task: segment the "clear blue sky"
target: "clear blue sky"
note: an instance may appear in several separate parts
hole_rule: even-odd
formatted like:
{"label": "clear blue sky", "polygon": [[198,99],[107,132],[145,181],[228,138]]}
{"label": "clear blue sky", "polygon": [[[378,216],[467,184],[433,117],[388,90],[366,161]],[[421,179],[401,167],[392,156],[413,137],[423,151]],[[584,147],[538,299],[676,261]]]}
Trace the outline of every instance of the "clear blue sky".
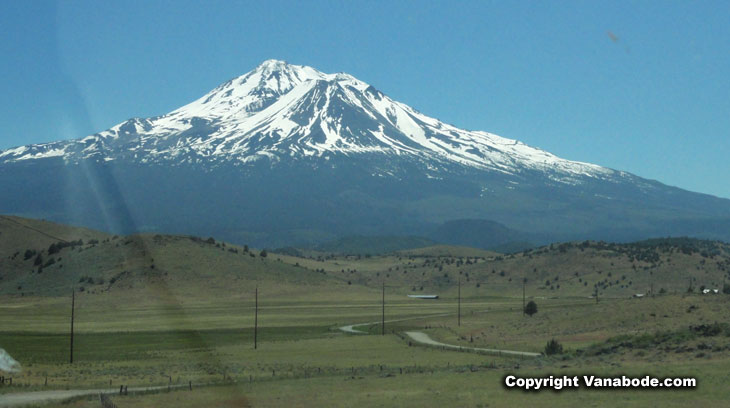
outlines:
{"label": "clear blue sky", "polygon": [[691,190],[730,198],[730,9],[726,1],[481,1],[470,2],[346,1],[239,1],[1,1],[0,11],[0,149],[32,143],[81,137],[108,128],[128,118],[161,115],[198,97],[224,81],[247,72],[265,59],[276,58],[330,72],[345,71],[371,84],[388,95],[427,114],[463,128],[485,130],[522,141],[570,159],[596,163]]}

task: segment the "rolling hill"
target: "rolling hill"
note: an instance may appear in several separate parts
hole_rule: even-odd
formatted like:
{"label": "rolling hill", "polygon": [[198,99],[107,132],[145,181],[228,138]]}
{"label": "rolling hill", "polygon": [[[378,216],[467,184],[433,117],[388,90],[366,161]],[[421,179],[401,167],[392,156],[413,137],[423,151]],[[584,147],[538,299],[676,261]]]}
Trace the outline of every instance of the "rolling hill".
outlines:
{"label": "rolling hill", "polygon": [[255,286],[265,287],[269,294],[306,293],[311,286],[330,288],[347,285],[343,281],[290,264],[284,263],[263,251],[228,244],[209,238],[152,234],[121,236],[25,218],[3,216],[0,220],[0,294],[26,296],[67,296],[73,289],[84,294],[123,299],[129,297],[128,301],[141,302],[148,300],[183,302],[221,297],[229,299],[250,295]]}
{"label": "rolling hill", "polygon": [[140,301],[168,298],[177,302],[235,299],[249,295],[255,286],[264,287],[268,293],[283,297],[312,296],[317,293],[337,292],[343,297],[374,294],[385,281],[395,294],[434,292],[454,296],[460,280],[463,296],[522,296],[522,279],[530,296],[549,297],[594,296],[621,297],[644,294],[684,293],[691,287],[696,292],[702,288],[722,290],[726,281],[730,281],[730,245],[721,242],[682,238],[667,238],[620,244],[591,241],[559,243],[508,255],[471,248],[439,245],[375,255],[344,255],[327,252],[301,251],[275,253],[231,244],[211,238],[154,234],[119,236],[42,221],[13,217],[1,217],[0,225],[0,294],[23,296],[65,296],[73,288],[88,295]]}

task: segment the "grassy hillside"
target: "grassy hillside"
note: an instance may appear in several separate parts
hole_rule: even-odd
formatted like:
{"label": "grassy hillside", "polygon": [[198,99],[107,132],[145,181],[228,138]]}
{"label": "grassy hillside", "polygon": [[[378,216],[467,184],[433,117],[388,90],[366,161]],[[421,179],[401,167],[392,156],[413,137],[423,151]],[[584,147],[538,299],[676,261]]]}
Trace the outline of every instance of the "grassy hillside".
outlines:
{"label": "grassy hillside", "polygon": [[434,246],[429,246],[412,249],[397,251],[398,255],[422,257],[456,257],[463,258],[467,257],[474,258],[492,258],[501,255],[500,253],[481,249],[468,247],[447,245],[432,245]]}
{"label": "grassy hillside", "polygon": [[80,239],[86,242],[93,240],[102,240],[108,238],[110,234],[79,227],[74,227],[47,221],[12,216],[0,215],[0,254],[8,254],[13,255],[17,252],[23,252],[27,249],[44,249],[55,243],[76,241]]}
{"label": "grassy hillside", "polygon": [[350,236],[316,246],[315,249],[321,252],[335,253],[340,254],[363,254],[378,255],[406,249],[420,248],[435,244],[435,242],[427,238],[412,236]]}
{"label": "grassy hillside", "polygon": [[15,217],[2,217],[0,234],[0,294],[24,296],[52,296],[67,295],[73,287],[79,293],[144,302],[150,299],[162,300],[169,298],[179,302],[240,297],[242,292],[252,292],[255,286],[283,296],[310,291],[310,288],[346,286],[345,282],[340,279],[299,267],[294,263],[284,263],[273,254],[269,255],[263,251],[232,245],[209,238],[157,235],[112,236],[93,231]]}
{"label": "grassy hillside", "polygon": [[277,254],[217,241],[213,238],[159,235],[112,236],[99,232],[17,217],[1,217],[0,227],[0,293],[27,296],[41,296],[65,294],[73,287],[88,294],[113,294],[144,298],[171,296],[177,300],[237,298],[257,285],[282,296],[296,296],[321,290],[338,292],[342,297],[353,296],[354,292],[368,293],[386,283],[391,293],[432,292],[453,297],[460,280],[464,297],[502,296],[521,296],[523,279],[528,296],[541,297],[595,296],[626,297],[639,294],[683,293],[704,288],[722,290],[725,281],[730,281],[730,247],[725,243],[684,238],[658,239],[626,244],[617,244],[591,241],[561,243],[507,255],[477,249],[439,245],[400,251],[384,255],[340,255],[326,252],[287,250]]}
{"label": "grassy hillside", "polygon": [[314,270],[323,271],[334,277],[344,277],[353,284],[379,286],[384,279],[388,286],[404,291],[433,292],[454,296],[460,279],[462,287],[462,296],[471,297],[496,296],[522,296],[523,279],[528,296],[547,297],[594,296],[625,297],[641,294],[683,293],[691,289],[696,292],[703,288],[722,290],[725,281],[730,282],[730,245],[721,242],[681,238],[671,239],[660,239],[624,244],[617,244],[591,241],[561,243],[507,255],[463,248],[438,246],[406,251],[380,257],[322,255],[303,260],[290,258],[286,260]]}

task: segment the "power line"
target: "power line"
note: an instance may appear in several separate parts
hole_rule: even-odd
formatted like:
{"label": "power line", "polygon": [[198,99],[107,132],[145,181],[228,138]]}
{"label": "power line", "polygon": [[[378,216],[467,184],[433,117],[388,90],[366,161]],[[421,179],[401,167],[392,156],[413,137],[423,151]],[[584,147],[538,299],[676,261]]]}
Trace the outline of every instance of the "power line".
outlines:
{"label": "power line", "polygon": [[66,240],[58,237],[56,237],[41,230],[31,227],[9,217],[5,216],[0,216],[0,218],[2,218],[6,220],[14,223],[23,227],[31,230],[46,236],[65,243],[66,243],[70,242]]}

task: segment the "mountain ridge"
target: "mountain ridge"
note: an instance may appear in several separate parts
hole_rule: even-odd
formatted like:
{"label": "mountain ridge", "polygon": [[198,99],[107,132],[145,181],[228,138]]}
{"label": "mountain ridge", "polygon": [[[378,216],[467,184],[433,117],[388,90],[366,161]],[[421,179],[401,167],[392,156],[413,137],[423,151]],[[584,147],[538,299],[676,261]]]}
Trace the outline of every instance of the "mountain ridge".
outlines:
{"label": "mountain ridge", "polygon": [[138,159],[143,162],[164,160],[200,163],[203,158],[245,163],[266,158],[275,161],[287,156],[314,156],[327,158],[331,154],[379,153],[406,157],[427,162],[425,168],[440,170],[452,164],[511,174],[526,168],[554,172],[557,182],[577,182],[581,176],[611,178],[625,173],[591,164],[562,159],[542,150],[486,132],[463,130],[429,117],[404,104],[391,99],[370,85],[344,73],[326,74],[309,67],[289,64],[283,61],[267,60],[253,70],[222,84],[200,98],[165,115],[149,118],[132,118],[109,129],[80,139],[24,146],[0,151],[0,161],[5,163],[61,156],[66,161],[96,158],[105,160]]}
{"label": "mountain ridge", "polygon": [[[270,59],[249,72],[225,82],[194,101],[159,117],[130,119],[104,131],[78,139],[17,147],[0,152],[0,183],[5,189],[0,201],[0,213],[41,218],[118,233],[162,231],[205,236],[215,235],[232,242],[268,247],[311,246],[349,236],[423,236],[445,244],[478,246],[524,240],[538,245],[555,241],[585,240],[629,241],[658,236],[690,236],[730,240],[730,200],[668,186],[622,171],[560,158],[547,152],[487,132],[462,130],[427,116],[345,73],[326,74],[313,68]],[[460,229],[442,227],[455,220],[474,220]],[[509,231],[522,231],[525,235],[515,236]],[[492,222],[507,228],[490,228]]]}

